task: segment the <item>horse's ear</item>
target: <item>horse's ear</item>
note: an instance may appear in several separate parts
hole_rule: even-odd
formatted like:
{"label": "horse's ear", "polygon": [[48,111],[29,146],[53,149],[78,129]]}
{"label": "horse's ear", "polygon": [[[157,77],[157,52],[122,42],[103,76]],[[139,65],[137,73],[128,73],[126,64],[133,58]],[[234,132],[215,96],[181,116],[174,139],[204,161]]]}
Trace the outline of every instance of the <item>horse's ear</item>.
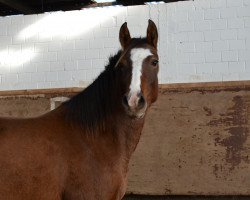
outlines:
{"label": "horse's ear", "polygon": [[157,28],[155,24],[152,20],[149,19],[148,21],[147,36],[147,43],[151,45],[156,48],[157,48],[158,34]]}
{"label": "horse's ear", "polygon": [[125,49],[127,48],[131,40],[130,34],[128,29],[127,26],[127,22],[126,22],[121,26],[119,34],[119,38],[122,48]]}

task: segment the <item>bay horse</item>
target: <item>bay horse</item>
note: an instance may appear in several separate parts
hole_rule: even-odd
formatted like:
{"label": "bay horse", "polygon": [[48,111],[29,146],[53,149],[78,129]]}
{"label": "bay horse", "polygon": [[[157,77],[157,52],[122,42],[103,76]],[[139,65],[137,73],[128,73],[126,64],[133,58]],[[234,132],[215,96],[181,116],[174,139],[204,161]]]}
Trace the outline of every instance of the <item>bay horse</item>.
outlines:
{"label": "bay horse", "polygon": [[104,71],[84,90],[70,99],[54,110],[36,118],[20,119],[0,118],[0,200],[7,200],[118,200],[122,199],[126,190],[128,167],[129,160],[139,141],[147,111],[151,104],[156,101],[158,93],[158,64],[157,45],[158,35],[156,25],[149,19],[146,38],[131,38],[126,22],[120,27],[119,38],[122,47],[115,56],[110,57],[109,62]]}

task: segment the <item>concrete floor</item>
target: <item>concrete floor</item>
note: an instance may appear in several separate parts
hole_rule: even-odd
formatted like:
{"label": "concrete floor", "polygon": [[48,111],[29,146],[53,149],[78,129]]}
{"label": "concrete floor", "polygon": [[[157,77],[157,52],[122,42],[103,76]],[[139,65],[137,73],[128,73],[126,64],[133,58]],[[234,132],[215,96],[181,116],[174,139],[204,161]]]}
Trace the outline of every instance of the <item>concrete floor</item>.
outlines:
{"label": "concrete floor", "polygon": [[250,200],[250,196],[156,196],[138,195],[128,195],[124,197],[123,200]]}

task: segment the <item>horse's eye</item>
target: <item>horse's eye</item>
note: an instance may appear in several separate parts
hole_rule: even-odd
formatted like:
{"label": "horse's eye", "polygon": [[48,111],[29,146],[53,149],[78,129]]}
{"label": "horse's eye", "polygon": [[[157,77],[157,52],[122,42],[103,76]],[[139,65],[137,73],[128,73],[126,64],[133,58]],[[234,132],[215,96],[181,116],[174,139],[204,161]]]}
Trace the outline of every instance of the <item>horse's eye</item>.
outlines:
{"label": "horse's eye", "polygon": [[157,65],[159,61],[157,60],[153,60],[152,63],[153,66],[156,66]]}

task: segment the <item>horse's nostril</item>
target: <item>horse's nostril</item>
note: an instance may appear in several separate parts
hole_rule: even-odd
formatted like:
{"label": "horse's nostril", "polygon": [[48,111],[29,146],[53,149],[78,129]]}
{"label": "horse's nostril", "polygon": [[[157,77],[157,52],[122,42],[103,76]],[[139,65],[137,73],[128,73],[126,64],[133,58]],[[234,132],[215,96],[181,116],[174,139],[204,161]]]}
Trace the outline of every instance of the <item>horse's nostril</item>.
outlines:
{"label": "horse's nostril", "polygon": [[122,103],[127,109],[132,110],[139,110],[143,108],[146,104],[146,102],[144,97],[142,93],[140,92],[135,95],[127,94],[129,95],[124,95],[122,99]]}
{"label": "horse's nostril", "polygon": [[128,102],[127,95],[124,95],[123,99],[122,100],[123,104],[126,106],[128,106]]}
{"label": "horse's nostril", "polygon": [[143,107],[145,104],[145,97],[144,99],[143,95],[142,96],[141,94],[138,102],[138,106]]}

